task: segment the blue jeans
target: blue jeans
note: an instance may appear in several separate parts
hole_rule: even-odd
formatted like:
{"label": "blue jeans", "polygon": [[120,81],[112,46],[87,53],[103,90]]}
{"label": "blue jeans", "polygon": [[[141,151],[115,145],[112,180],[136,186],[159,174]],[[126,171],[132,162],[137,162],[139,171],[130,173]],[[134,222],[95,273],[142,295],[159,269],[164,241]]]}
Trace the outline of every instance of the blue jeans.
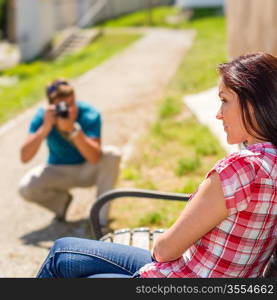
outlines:
{"label": "blue jeans", "polygon": [[37,275],[38,278],[122,278],[130,278],[136,276],[136,271],[144,265],[152,261],[150,251],[140,248],[113,243],[79,238],[66,237],[56,240],[41,268]]}

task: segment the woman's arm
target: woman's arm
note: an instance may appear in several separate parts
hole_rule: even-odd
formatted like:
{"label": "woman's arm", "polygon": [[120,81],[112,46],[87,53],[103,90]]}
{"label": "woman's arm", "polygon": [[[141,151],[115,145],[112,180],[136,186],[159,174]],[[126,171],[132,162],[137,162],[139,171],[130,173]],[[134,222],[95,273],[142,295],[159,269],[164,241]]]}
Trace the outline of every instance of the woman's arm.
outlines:
{"label": "woman's arm", "polygon": [[228,215],[219,175],[215,172],[202,183],[194,197],[190,200],[177,220],[166,232],[159,236],[154,244],[152,251],[153,255],[157,261],[164,262],[174,260],[178,258],[193,244],[225,219]]}

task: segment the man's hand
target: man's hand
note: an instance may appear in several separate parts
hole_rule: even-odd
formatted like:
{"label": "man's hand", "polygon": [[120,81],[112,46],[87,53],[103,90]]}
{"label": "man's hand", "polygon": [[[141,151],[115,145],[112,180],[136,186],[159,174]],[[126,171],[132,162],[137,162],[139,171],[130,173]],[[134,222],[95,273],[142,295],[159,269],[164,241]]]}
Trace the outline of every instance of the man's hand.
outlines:
{"label": "man's hand", "polygon": [[48,134],[52,129],[54,125],[56,122],[55,109],[55,105],[48,105],[45,110],[44,119],[42,127],[46,134],[48,135]]}
{"label": "man's hand", "polygon": [[68,118],[64,118],[58,117],[56,119],[56,125],[59,131],[66,132],[68,133],[72,131],[74,127],[74,123],[76,119],[77,115],[77,108],[74,104],[74,106],[69,106],[69,114]]}
{"label": "man's hand", "polygon": [[56,121],[56,123],[58,130],[62,132],[66,132],[68,133],[72,131],[74,127],[74,121],[68,118],[62,118],[58,117]]}

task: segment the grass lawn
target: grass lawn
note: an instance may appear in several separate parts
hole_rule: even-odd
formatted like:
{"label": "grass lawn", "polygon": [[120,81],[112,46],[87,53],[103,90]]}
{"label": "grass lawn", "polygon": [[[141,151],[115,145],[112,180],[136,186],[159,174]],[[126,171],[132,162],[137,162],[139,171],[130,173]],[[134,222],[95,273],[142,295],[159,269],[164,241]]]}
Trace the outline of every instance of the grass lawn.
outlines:
{"label": "grass lawn", "polygon": [[[166,191],[172,191],[192,193],[203,179],[207,171],[213,166],[215,162],[226,154],[208,128],[199,124],[195,118],[185,106],[182,99],[184,95],[202,91],[216,85],[218,78],[216,68],[218,64],[226,60],[226,49],[225,20],[224,16],[219,16],[215,10],[197,10],[194,16],[190,21],[184,20],[178,24],[170,25],[165,22],[166,16],[179,15],[178,9],[170,7],[153,9],[152,14],[156,26],[163,26],[184,29],[195,29],[197,33],[192,48],[185,56],[176,74],[169,85],[165,96],[157,101],[157,117],[155,122],[149,129],[149,133],[141,138],[135,147],[136,151],[122,172],[117,187],[134,187]],[[119,228],[143,226],[156,227],[168,227],[174,222],[186,204],[157,200],[125,198],[114,201],[112,205],[110,226],[112,230]],[[145,12],[138,12],[100,25],[107,27],[145,26]]]}
{"label": "grass lawn", "polygon": [[76,53],[57,60],[52,62],[40,60],[37,60],[30,63],[20,64],[8,70],[1,72],[0,76],[17,77],[18,81],[15,85],[7,87],[0,87],[0,124],[15,116],[17,114],[44,98],[44,88],[47,83],[58,77],[62,77],[71,79],[77,77],[95,67],[116,53],[122,50],[140,37],[140,35],[130,34],[118,34],[114,35],[110,34],[106,34],[101,36],[87,47]]}

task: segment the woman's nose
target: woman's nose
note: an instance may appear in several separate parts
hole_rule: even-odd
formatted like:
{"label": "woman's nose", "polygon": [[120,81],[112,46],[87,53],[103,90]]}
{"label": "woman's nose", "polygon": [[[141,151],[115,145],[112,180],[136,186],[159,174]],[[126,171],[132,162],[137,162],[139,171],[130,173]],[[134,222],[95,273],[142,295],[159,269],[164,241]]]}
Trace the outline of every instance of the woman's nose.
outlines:
{"label": "woman's nose", "polygon": [[216,118],[220,120],[223,119],[222,108],[223,107],[220,107],[216,115]]}

